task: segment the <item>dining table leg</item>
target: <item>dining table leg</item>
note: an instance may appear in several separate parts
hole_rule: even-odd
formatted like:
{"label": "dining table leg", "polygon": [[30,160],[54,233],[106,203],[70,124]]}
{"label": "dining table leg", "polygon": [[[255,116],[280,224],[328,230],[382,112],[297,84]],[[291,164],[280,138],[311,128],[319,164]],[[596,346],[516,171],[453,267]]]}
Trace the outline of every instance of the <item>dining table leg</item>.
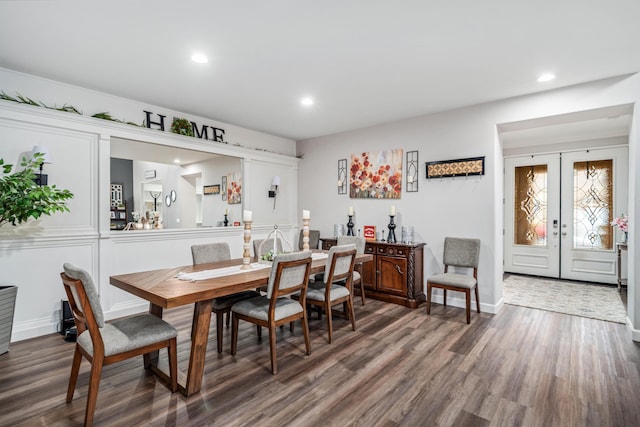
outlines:
{"label": "dining table leg", "polygon": [[212,301],[210,300],[195,302],[193,327],[188,371],[187,376],[186,385],[182,391],[187,397],[200,391],[204,370],[209,333],[211,315]]}

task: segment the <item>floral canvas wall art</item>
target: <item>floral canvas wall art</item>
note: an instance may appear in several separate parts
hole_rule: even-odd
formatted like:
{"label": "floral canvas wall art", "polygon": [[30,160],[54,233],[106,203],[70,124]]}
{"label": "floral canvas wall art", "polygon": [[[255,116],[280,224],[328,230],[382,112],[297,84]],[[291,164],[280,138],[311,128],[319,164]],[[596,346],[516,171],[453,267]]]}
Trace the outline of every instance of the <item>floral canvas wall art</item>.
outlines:
{"label": "floral canvas wall art", "polygon": [[399,199],[401,195],[402,179],[403,149],[395,149],[378,152],[364,152],[351,155],[350,178],[350,198]]}
{"label": "floral canvas wall art", "polygon": [[241,180],[241,175],[238,173],[232,173],[227,175],[227,198],[228,204],[240,204],[241,202],[242,187]]}

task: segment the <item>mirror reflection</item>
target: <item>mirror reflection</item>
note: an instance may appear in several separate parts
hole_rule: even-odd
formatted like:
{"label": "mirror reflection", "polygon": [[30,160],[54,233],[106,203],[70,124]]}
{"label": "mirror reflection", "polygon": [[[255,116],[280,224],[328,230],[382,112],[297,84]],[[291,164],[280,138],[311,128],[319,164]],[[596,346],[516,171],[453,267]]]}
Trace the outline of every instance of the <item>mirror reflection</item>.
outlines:
{"label": "mirror reflection", "polygon": [[220,155],[117,138],[111,138],[111,182],[122,186],[122,201],[118,201],[120,211],[116,217],[125,216],[127,227],[123,227],[123,221],[112,218],[111,230],[130,229],[157,229],[164,228],[179,229],[224,226],[225,216],[229,227],[241,221],[241,204],[229,204],[224,187],[228,176],[241,177],[242,163],[240,158]]}

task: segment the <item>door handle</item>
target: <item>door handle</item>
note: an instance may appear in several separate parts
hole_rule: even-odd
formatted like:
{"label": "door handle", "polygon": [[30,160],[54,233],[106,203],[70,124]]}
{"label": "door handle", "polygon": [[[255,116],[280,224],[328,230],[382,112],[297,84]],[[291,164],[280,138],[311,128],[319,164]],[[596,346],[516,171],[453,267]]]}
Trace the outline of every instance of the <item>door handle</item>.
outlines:
{"label": "door handle", "polygon": [[555,230],[553,233],[554,236],[557,236],[558,234],[557,230],[556,232]]}
{"label": "door handle", "polygon": [[400,275],[403,275],[403,273],[401,269],[398,265],[395,265],[395,267],[397,271]]}
{"label": "door handle", "polygon": [[567,234],[566,230],[565,232],[564,230],[562,233],[562,236],[566,236]]}

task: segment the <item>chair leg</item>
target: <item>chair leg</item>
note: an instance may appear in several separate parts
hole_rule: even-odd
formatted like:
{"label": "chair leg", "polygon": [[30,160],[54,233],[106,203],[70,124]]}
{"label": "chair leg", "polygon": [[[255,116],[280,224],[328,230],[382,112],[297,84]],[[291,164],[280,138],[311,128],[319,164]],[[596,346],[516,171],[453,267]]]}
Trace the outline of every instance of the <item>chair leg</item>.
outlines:
{"label": "chair leg", "polygon": [[294,326],[295,322],[291,321],[293,322],[290,322],[290,331],[293,335],[294,331]]}
{"label": "chair leg", "polygon": [[226,326],[228,327],[230,324],[230,319],[231,315],[230,312],[227,312],[226,317]]}
{"label": "chair leg", "polygon": [[430,282],[427,282],[427,293],[426,310],[426,314],[429,315],[430,315],[431,305],[431,300],[432,286]]}
{"label": "chair leg", "polygon": [[235,355],[236,353],[237,347],[238,327],[239,323],[239,319],[235,316],[232,315],[232,329],[231,350],[231,355]]}
{"label": "chair leg", "polygon": [[447,304],[447,292],[446,288],[443,288],[443,304],[446,308]]}
{"label": "chair leg", "polygon": [[475,291],[476,303],[477,309],[477,313],[480,313],[479,293],[477,285],[476,284]]}
{"label": "chair leg", "polygon": [[76,346],[72,363],[72,367],[69,381],[67,394],[66,401],[71,402],[72,401],[77,381],[80,366],[82,358],[82,355],[76,343]]}
{"label": "chair leg", "polygon": [[356,331],[355,317],[354,308],[354,304],[352,299],[350,298],[347,302],[347,306],[348,306],[351,320],[352,328],[353,331]]}
{"label": "chair leg", "polygon": [[330,302],[326,302],[326,312],[328,329],[328,333],[329,343],[332,343],[332,314],[331,307],[329,303]]}
{"label": "chair leg", "polygon": [[465,291],[466,303],[466,318],[467,324],[470,324],[470,303],[471,305],[470,297],[471,299],[470,289],[466,289]]}
{"label": "chair leg", "polygon": [[276,346],[276,331],[274,325],[270,325],[269,330],[270,352],[271,362],[272,374],[277,374],[277,369]]}
{"label": "chair leg", "polygon": [[91,368],[87,399],[85,417],[85,426],[92,426],[94,416],[100,382],[101,373],[103,365],[103,359],[101,358],[94,357]]}
{"label": "chair leg", "polygon": [[262,329],[260,325],[256,325],[256,329],[257,335],[260,339],[262,336]]}
{"label": "chair leg", "polygon": [[305,312],[302,319],[302,321],[303,333],[305,342],[306,350],[306,354],[309,355],[311,354],[310,338],[309,335],[308,320]]}
{"label": "chair leg", "polygon": [[[216,323],[217,345],[217,351],[218,353],[222,353],[223,341],[223,330],[224,332],[223,324],[224,318],[223,320],[224,313],[219,311],[217,312],[216,313]],[[230,315],[230,311],[227,314],[227,319],[229,319]]]}
{"label": "chair leg", "polygon": [[361,297],[362,306],[366,305],[365,304],[365,294],[364,287],[364,283],[361,279],[360,283],[360,287]]}
{"label": "chair leg", "polygon": [[175,393],[178,389],[177,376],[177,339],[173,338],[170,342],[168,349],[168,355],[169,367],[171,382],[171,391]]}

